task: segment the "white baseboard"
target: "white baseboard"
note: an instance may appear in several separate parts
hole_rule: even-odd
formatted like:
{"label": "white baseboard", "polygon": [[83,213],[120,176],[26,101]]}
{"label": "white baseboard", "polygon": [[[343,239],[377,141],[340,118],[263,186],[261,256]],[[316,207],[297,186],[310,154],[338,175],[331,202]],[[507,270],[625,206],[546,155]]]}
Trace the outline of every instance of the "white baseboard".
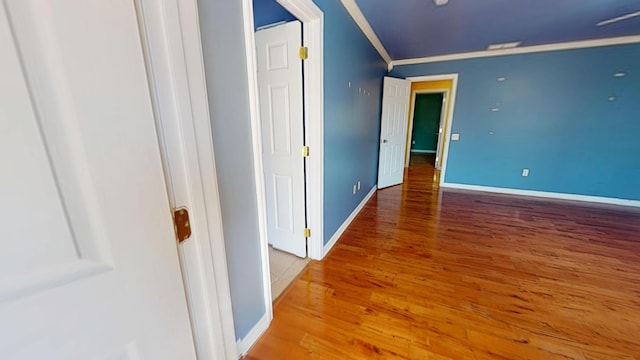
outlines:
{"label": "white baseboard", "polygon": [[477,191],[506,194],[529,196],[555,199],[570,200],[588,202],[608,204],[635,207],[640,207],[640,201],[616,198],[582,195],[562,193],[539,191],[515,189],[473,185],[443,182],[440,187],[442,187]]}
{"label": "white baseboard", "polygon": [[350,215],[336,231],[330,239],[328,243],[323,247],[323,253],[322,257],[324,258],[335,244],[344,232],[359,213],[376,191],[377,189],[377,184],[372,187],[372,188],[369,192],[363,199],[360,204],[356,207]]}
{"label": "white baseboard", "polygon": [[254,345],[262,334],[266,331],[269,326],[272,319],[271,315],[266,311],[263,316],[249,332],[244,339],[238,339],[237,342],[238,355],[240,359],[245,356],[253,345]]}
{"label": "white baseboard", "polygon": [[418,153],[431,154],[435,154],[436,152],[436,150],[427,150],[411,149],[410,152],[413,153]]}

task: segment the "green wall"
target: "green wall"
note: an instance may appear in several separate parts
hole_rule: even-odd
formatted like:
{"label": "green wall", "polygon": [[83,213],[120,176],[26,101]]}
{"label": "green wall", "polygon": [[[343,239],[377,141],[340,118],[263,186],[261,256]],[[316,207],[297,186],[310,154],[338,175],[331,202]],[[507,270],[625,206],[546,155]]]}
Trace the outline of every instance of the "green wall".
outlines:
{"label": "green wall", "polygon": [[416,94],[413,124],[412,143],[411,150],[432,151],[437,150],[438,132],[442,109],[443,93],[437,94]]}

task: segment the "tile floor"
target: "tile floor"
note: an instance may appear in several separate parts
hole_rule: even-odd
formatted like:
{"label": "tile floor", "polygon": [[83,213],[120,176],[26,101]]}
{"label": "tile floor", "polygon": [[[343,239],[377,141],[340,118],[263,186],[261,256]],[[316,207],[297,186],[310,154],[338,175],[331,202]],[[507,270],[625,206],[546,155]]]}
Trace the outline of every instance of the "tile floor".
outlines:
{"label": "tile floor", "polygon": [[269,257],[271,281],[272,293],[272,300],[275,300],[287,287],[305,267],[310,260],[309,258],[300,258],[294,255],[274,249],[269,245]]}

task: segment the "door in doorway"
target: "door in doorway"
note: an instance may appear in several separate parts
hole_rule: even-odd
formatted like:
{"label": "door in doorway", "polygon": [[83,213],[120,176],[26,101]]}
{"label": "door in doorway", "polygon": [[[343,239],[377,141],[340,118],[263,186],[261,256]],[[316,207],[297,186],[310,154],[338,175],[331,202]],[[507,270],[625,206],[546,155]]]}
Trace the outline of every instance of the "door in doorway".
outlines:
{"label": "door in doorway", "polygon": [[402,183],[404,174],[404,161],[408,120],[408,108],[411,85],[411,81],[388,77],[384,77],[383,84],[382,116],[381,121],[380,144],[378,174],[378,188],[388,187]]}
{"label": "door in doorway", "polygon": [[419,93],[415,95],[414,107],[413,124],[411,147],[411,153],[436,154],[438,148],[439,142],[441,123],[441,118],[443,106],[444,93]]}
{"label": "door in doorway", "polygon": [[258,71],[259,100],[263,153],[263,160],[267,214],[267,240],[274,248],[306,258],[306,240],[304,235],[305,223],[305,197],[304,158],[301,153],[304,145],[303,122],[303,94],[302,61],[299,56],[302,34],[300,21],[294,21],[257,31],[255,35]]}
{"label": "door in doorway", "polygon": [[140,36],[140,27],[134,2],[121,0],[101,1],[70,0],[59,2],[14,0],[4,2],[0,9],[0,158],[3,170],[0,185],[0,197],[2,201],[0,236],[4,243],[0,255],[0,358],[8,360],[31,359],[195,359],[195,355],[161,162]]}

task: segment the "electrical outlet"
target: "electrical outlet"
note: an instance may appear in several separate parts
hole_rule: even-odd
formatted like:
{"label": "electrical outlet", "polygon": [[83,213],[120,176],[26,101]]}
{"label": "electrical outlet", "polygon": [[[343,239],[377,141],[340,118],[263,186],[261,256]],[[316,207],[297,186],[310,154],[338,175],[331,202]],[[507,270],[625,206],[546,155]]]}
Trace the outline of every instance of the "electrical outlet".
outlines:
{"label": "electrical outlet", "polygon": [[456,133],[454,133],[453,135],[452,133],[451,140],[454,141],[458,141],[460,138],[460,134]]}
{"label": "electrical outlet", "polygon": [[529,175],[529,170],[528,168],[524,168],[522,171],[522,176],[524,177],[528,177]]}
{"label": "electrical outlet", "polygon": [[356,187],[358,186],[355,184],[353,186],[353,194],[355,195],[357,191]]}
{"label": "electrical outlet", "polygon": [[361,183],[359,180],[357,183],[357,190],[359,191],[361,187]]}

